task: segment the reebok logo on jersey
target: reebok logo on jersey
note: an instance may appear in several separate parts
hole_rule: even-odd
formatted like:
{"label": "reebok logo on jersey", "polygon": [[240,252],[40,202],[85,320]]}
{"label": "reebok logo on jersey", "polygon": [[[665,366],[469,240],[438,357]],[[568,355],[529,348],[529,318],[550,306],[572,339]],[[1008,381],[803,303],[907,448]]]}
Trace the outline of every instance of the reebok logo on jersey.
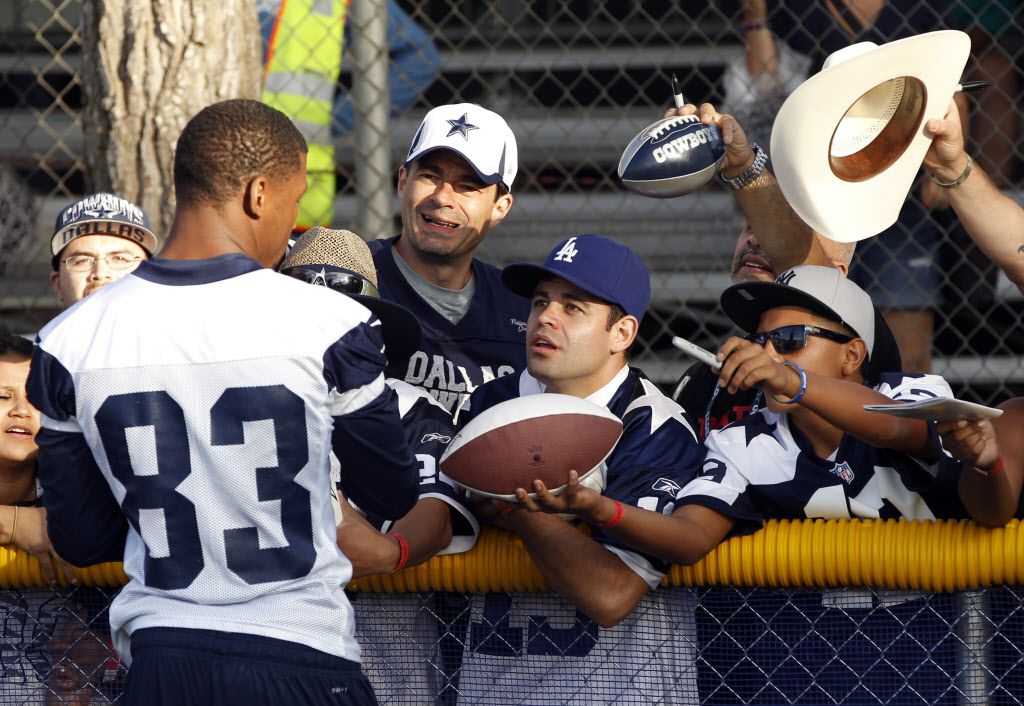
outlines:
{"label": "reebok logo on jersey", "polygon": [[655,491],[664,492],[670,495],[674,498],[678,494],[682,487],[672,479],[661,477],[653,484],[652,489]]}
{"label": "reebok logo on jersey", "polygon": [[423,444],[435,441],[445,444],[450,443],[452,437],[436,433],[427,433],[422,438],[420,443]]}
{"label": "reebok logo on jersey", "polygon": [[830,472],[838,477],[848,484],[854,480],[854,474],[849,464],[845,462],[835,464],[830,470]]}

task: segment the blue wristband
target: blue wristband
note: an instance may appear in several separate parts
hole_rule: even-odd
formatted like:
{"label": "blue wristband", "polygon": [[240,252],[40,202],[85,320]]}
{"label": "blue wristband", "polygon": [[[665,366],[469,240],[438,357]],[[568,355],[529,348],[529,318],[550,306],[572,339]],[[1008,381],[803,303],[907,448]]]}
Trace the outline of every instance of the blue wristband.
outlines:
{"label": "blue wristband", "polygon": [[795,404],[800,402],[807,390],[807,377],[805,371],[798,364],[787,361],[782,364],[791,368],[798,374],[800,381],[800,386],[798,392],[792,399],[788,400],[781,399],[773,393],[772,396],[775,401],[781,404]]}

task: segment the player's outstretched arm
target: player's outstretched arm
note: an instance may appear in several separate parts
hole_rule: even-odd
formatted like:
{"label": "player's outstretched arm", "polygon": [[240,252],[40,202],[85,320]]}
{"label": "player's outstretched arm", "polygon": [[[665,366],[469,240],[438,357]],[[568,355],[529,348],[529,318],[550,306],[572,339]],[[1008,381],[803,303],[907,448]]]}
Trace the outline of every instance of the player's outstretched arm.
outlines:
{"label": "player's outstretched arm", "polygon": [[998,406],[1005,411],[1002,416],[991,421],[981,420],[970,422],[962,420],[938,423],[937,428],[946,451],[964,463],[958,483],[958,495],[973,520],[981,524],[992,527],[1004,526],[1017,513],[1024,479],[1024,407],[1024,398],[1014,398]]}
{"label": "player's outstretched arm", "polygon": [[616,555],[557,516],[515,509],[506,516],[508,524],[522,540],[538,568],[555,590],[581,610],[602,627],[612,627],[625,618],[649,590],[648,584]]}
{"label": "player's outstretched arm", "polygon": [[[968,233],[985,255],[1002,269],[1013,283],[1024,293],[1024,209],[999,191],[977,163],[973,163],[971,170],[960,184],[942,190]],[[938,181],[949,184],[955,183],[965,173],[969,160],[964,148],[965,141],[960,116],[955,103],[951,102],[943,119],[928,120],[925,127],[934,139],[924,159],[924,165]]]}
{"label": "player's outstretched arm", "polygon": [[342,520],[337,528],[336,543],[353,565],[353,579],[362,576],[389,573],[398,567],[402,559],[402,548],[396,533],[407,543],[407,557],[402,567],[413,567],[428,560],[451,543],[452,529],[449,505],[435,498],[421,498],[406,516],[397,521],[387,534],[380,532],[340,496],[342,511]]}

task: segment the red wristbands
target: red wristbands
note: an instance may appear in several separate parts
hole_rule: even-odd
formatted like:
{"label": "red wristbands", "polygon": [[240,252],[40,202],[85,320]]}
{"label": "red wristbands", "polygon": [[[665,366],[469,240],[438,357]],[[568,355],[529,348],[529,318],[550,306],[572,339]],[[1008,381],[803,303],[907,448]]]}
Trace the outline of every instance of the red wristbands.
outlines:
{"label": "red wristbands", "polygon": [[399,532],[390,532],[389,534],[397,540],[400,550],[400,556],[398,562],[392,571],[393,574],[405,568],[409,558],[409,549],[407,541]]}
{"label": "red wristbands", "polygon": [[620,501],[613,501],[615,505],[615,508],[611,517],[605,522],[597,524],[598,528],[607,529],[612,528],[619,524],[622,520],[624,515],[624,507]]}

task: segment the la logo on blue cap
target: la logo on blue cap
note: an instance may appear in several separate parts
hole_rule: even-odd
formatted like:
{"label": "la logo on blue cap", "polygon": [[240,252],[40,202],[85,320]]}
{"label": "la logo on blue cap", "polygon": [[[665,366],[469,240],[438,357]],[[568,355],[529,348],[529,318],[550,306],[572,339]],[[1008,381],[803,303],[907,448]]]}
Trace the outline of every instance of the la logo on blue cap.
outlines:
{"label": "la logo on blue cap", "polygon": [[576,236],[569,238],[558,252],[554,258],[554,261],[561,261],[572,264],[574,258],[579,252],[575,246]]}

